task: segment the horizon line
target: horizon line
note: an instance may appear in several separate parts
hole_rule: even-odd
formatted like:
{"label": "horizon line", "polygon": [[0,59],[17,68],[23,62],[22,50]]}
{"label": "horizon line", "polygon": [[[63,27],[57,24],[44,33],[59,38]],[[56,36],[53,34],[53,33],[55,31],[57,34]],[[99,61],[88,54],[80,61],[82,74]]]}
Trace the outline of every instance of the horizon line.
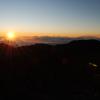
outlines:
{"label": "horizon line", "polygon": [[[46,33],[40,32],[42,33],[38,32],[17,32],[11,31],[9,32],[14,32],[16,35],[21,36],[29,36],[42,37],[69,37],[73,38],[80,37],[94,37],[98,38],[99,37],[100,39],[100,33],[91,33],[93,32],[89,33],[88,32],[86,33]],[[0,36],[5,36],[7,32],[0,32]]]}

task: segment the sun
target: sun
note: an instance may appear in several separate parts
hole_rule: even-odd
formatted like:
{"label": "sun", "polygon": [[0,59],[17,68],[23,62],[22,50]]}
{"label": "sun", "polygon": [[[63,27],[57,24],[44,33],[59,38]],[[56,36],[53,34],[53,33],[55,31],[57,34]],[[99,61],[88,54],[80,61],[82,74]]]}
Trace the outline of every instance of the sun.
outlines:
{"label": "sun", "polygon": [[16,36],[15,37],[15,33],[13,32],[8,32],[6,36],[6,39],[10,41],[14,41]]}

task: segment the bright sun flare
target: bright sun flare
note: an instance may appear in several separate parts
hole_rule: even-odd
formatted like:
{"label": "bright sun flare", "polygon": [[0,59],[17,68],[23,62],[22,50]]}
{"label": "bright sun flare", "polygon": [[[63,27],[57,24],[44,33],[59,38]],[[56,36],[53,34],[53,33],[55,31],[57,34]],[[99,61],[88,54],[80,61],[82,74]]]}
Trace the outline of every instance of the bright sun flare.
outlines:
{"label": "bright sun flare", "polygon": [[13,32],[8,32],[6,38],[7,36],[7,40],[11,41],[15,40],[15,33]]}

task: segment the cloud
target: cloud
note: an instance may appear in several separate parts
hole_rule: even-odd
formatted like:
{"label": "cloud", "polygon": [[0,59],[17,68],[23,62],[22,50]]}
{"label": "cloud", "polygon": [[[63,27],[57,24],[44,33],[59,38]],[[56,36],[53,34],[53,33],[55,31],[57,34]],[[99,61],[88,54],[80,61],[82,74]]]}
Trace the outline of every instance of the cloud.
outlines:
{"label": "cloud", "polygon": [[[80,37],[76,38],[62,37],[56,37],[42,36],[38,37],[40,36],[30,36],[32,37],[28,36],[25,36],[23,37],[18,38],[15,42],[15,44],[19,46],[26,45],[30,45],[39,43],[52,44],[65,44],[70,42],[74,40],[86,39],[90,39],[94,37]],[[3,38],[1,36],[0,38],[0,42],[5,42]]]}

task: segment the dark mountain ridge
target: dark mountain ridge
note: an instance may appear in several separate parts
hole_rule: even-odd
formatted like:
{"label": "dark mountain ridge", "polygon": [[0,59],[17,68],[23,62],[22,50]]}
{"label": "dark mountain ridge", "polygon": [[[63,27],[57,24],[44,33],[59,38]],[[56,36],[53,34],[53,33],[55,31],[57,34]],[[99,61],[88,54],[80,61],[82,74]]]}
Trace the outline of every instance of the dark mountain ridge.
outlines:
{"label": "dark mountain ridge", "polygon": [[0,87],[2,92],[1,96],[8,96],[9,98],[21,96],[24,98],[28,98],[28,100],[30,96],[31,98],[41,100],[41,99],[46,100],[51,99],[55,99],[58,97],[65,98],[70,95],[71,97],[69,98],[74,98],[78,96],[78,97],[83,99],[83,96],[85,99],[88,95],[89,98],[95,98],[95,95],[99,95],[100,93],[100,85],[99,87],[100,79],[100,41],[94,40],[79,40],[77,41],[73,41],[67,44],[52,45],[46,44],[38,44],[27,46],[18,47],[14,47],[10,45],[4,44],[0,44],[0,80],[3,80],[3,86]]}

